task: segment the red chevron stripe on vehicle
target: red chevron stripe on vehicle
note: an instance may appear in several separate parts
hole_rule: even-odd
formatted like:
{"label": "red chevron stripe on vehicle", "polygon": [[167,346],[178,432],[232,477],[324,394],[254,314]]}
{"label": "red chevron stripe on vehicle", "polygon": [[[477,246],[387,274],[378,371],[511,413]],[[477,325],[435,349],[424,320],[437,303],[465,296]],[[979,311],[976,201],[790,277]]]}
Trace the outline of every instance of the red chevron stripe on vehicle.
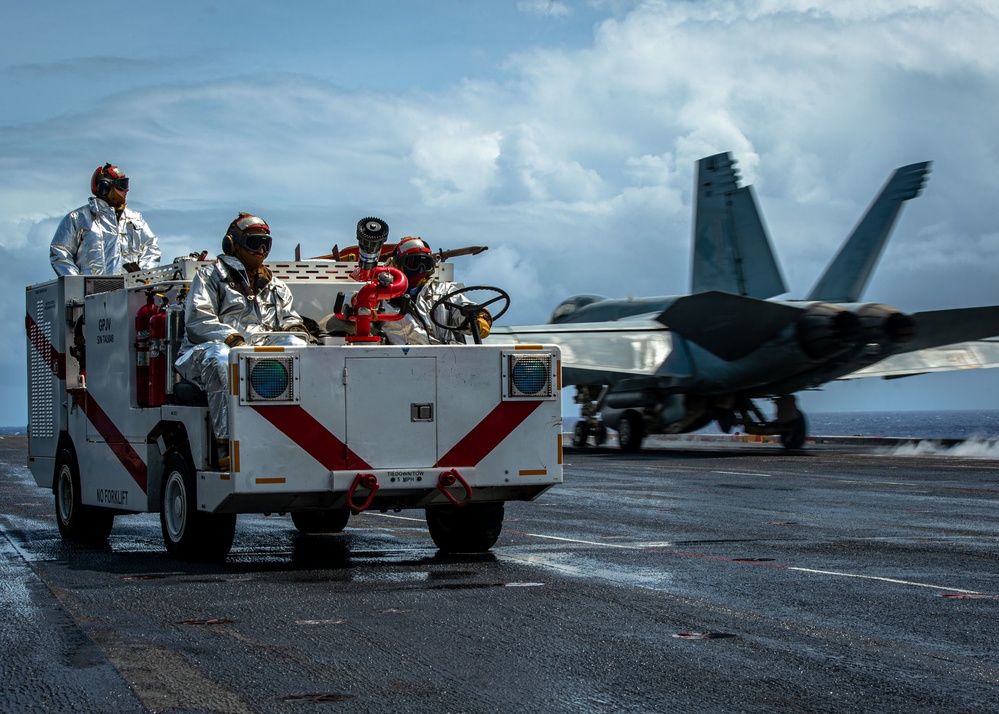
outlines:
{"label": "red chevron stripe on vehicle", "polygon": [[302,448],[315,459],[330,471],[371,469],[372,467],[348,448],[345,444],[303,408],[297,405],[273,405],[264,407],[253,407],[255,411]]}
{"label": "red chevron stripe on vehicle", "polygon": [[474,467],[534,412],[542,402],[538,401],[505,401],[498,405],[434,465],[437,466],[451,466]]}
{"label": "red chevron stripe on vehicle", "polygon": [[146,465],[139,455],[101,407],[86,389],[70,389],[67,390],[75,402],[82,410],[106,443],[108,447],[118,459],[143,492],[147,493],[148,474]]}

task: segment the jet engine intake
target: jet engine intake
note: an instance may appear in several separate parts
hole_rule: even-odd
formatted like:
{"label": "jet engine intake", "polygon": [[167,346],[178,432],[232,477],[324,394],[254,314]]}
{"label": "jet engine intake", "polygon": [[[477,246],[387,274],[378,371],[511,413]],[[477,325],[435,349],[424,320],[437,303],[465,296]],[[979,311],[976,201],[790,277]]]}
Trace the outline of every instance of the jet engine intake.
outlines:
{"label": "jet engine intake", "polygon": [[860,306],[856,311],[862,333],[862,338],[866,344],[891,345],[903,346],[912,342],[916,334],[916,325],[912,317],[890,306],[882,304],[871,303]]}
{"label": "jet engine intake", "polygon": [[804,310],[804,314],[799,318],[796,328],[797,338],[802,349],[811,359],[827,359],[854,348],[861,337],[861,326],[859,317],[851,312],[831,303],[814,303]]}

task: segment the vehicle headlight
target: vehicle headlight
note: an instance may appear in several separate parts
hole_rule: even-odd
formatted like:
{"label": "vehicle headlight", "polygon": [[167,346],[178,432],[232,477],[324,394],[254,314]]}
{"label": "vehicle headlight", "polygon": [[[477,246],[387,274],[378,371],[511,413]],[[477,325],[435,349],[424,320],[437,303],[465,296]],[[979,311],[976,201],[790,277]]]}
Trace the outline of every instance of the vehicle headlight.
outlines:
{"label": "vehicle headlight", "polygon": [[532,398],[539,399],[552,398],[556,395],[553,383],[552,358],[551,353],[505,353],[504,398]]}
{"label": "vehicle headlight", "polygon": [[286,355],[261,357],[247,356],[245,361],[246,388],[246,402],[299,402],[298,390],[297,355]]}

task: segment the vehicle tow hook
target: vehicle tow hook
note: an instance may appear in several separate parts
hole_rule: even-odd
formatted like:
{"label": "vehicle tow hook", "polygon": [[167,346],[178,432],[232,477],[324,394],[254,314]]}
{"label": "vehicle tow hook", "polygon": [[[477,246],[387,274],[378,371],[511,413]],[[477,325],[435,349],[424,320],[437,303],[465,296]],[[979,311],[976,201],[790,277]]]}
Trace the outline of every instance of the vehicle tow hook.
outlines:
{"label": "vehicle tow hook", "polygon": [[[468,502],[472,496],[472,488],[468,483],[456,469],[453,468],[440,474],[437,487],[451,502],[454,506],[461,506]],[[465,498],[459,501],[448,489],[457,482],[459,482],[463,487],[465,491]]]}
{"label": "vehicle tow hook", "polygon": [[[346,503],[351,512],[356,515],[368,509],[380,487],[377,478],[374,474],[367,473],[367,474],[358,473],[349,489],[347,494]],[[364,503],[359,506],[355,505],[353,501],[354,494],[358,487],[369,490],[368,496]]]}

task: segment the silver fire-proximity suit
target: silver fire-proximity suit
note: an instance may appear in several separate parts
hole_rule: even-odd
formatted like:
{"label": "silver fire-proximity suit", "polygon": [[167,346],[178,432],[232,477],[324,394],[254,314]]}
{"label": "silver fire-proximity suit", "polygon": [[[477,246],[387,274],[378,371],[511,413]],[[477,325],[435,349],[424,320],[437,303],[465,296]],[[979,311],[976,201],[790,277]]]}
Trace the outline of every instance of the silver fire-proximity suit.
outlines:
{"label": "silver fire-proximity suit", "polygon": [[90,197],[88,204],[68,213],[60,223],[50,244],[50,260],[56,275],[108,275],[125,273],[123,265],[132,261],[144,269],[155,267],[159,262],[161,253],[155,236],[138,212],[125,207],[119,220],[113,207],[100,198]]}
{"label": "silver fire-proximity suit", "polygon": [[226,339],[240,333],[248,343],[267,345],[298,346],[307,344],[300,338],[290,334],[266,334],[303,326],[303,320],[293,308],[293,296],[285,283],[272,275],[265,285],[259,278],[257,286],[249,286],[245,268],[237,258],[220,254],[215,264],[200,268],[192,281],[185,308],[185,335],[175,365],[180,374],[206,392],[214,431],[217,439],[228,439],[229,348],[225,343]]}
{"label": "silver fire-proximity suit", "polygon": [[[442,282],[431,279],[421,286],[411,300],[410,314],[397,321],[386,321],[378,323],[378,328],[384,335],[387,343],[397,345],[460,344],[465,342],[465,335],[452,330],[444,330],[430,320],[430,309],[438,299],[452,291],[463,287],[462,283]],[[457,310],[441,305],[436,310],[437,321],[443,324],[457,326],[464,319]],[[473,302],[463,294],[458,294],[448,301],[460,305],[469,304]],[[397,313],[399,309],[389,303],[383,303],[378,311],[388,314]]]}

